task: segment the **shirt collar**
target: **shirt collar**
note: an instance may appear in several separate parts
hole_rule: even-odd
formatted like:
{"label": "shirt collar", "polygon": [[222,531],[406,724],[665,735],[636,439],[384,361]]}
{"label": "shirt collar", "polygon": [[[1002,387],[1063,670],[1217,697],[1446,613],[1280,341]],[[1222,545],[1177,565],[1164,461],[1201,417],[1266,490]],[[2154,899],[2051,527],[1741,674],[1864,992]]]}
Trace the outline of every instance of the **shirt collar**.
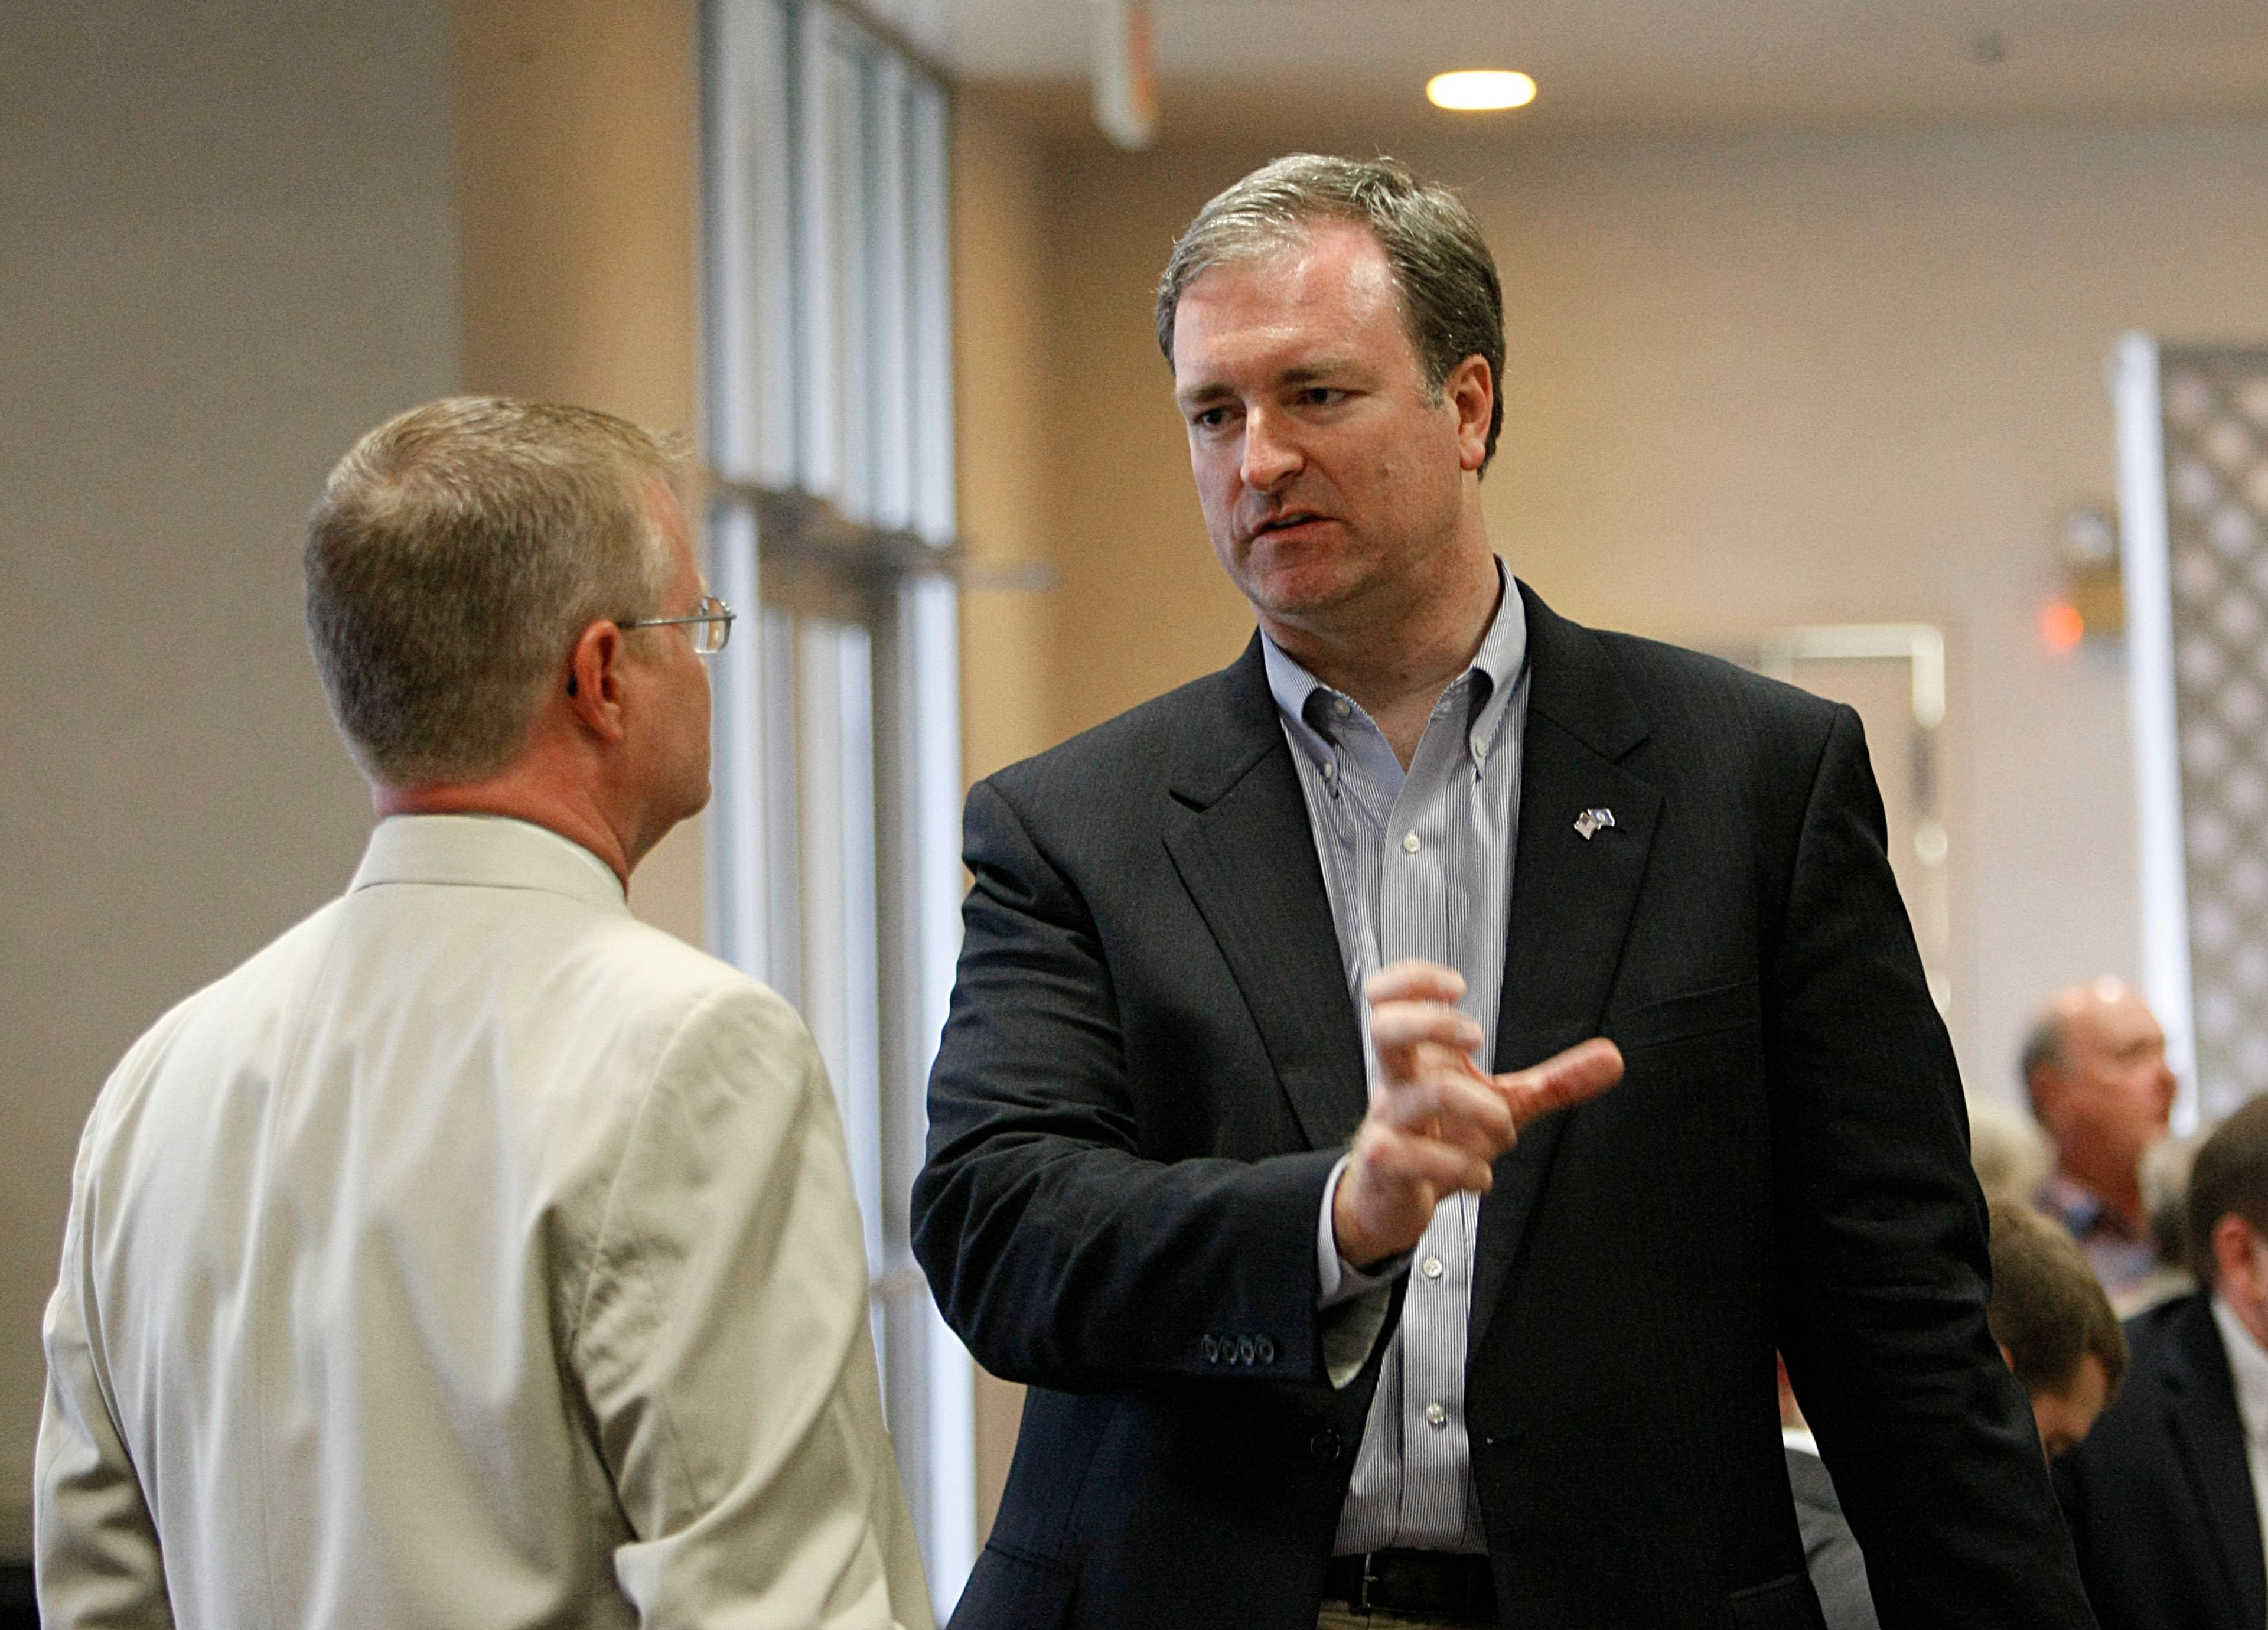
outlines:
{"label": "shirt collar", "polygon": [[2068,1174],[2059,1170],[2051,1175],[2039,1194],[2040,1206],[2059,1220],[2073,1235],[2084,1242],[2098,1235],[2132,1242],[2136,1236],[2123,1214],[2109,1207],[2089,1187]]}
{"label": "shirt collar", "polygon": [[2268,1352],[2217,1294],[2211,1300],[2212,1311],[2228,1357],[2235,1383],[2239,1411],[2250,1439],[2257,1443],[2268,1438]]}
{"label": "shirt collar", "polygon": [[581,845],[546,828],[510,817],[487,815],[404,815],[387,817],[372,831],[364,859],[351,883],[350,892],[384,883],[427,883],[533,889],[563,894],[617,912],[628,912],[622,882],[602,859]]}
{"label": "shirt collar", "polygon": [[[1469,667],[1458,677],[1474,679],[1474,704],[1468,731],[1469,749],[1484,756],[1507,709],[1525,660],[1527,643],[1525,609],[1516,584],[1501,557],[1495,557],[1501,592],[1498,610]],[[1323,704],[1344,715],[1360,705],[1321,682],[1262,631],[1263,655],[1271,693],[1294,741],[1319,763],[1333,762],[1333,744],[1314,723]]]}

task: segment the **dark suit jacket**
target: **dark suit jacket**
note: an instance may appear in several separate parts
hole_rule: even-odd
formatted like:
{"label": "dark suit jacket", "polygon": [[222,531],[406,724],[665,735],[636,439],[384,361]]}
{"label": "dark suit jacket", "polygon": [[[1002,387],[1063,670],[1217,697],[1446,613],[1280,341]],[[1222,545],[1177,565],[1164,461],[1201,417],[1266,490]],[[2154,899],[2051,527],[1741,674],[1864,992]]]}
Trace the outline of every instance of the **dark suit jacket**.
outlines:
{"label": "dark suit jacket", "polygon": [[2126,1323],[2132,1358],[2124,1387],[2083,1444],[2056,1462],[2055,1475],[2087,1587],[2103,1630],[2258,1630],[2268,1619],[2268,1580],[2245,1441],[2229,1367],[2206,1295],[2195,1294],[2153,1308]]}
{"label": "dark suit jacket", "polygon": [[[1527,595],[1531,683],[1497,1066],[1530,1063],[1602,1030],[1620,1042],[1628,1073],[1599,1102],[1534,1125],[1501,1163],[1480,1214],[1466,1396],[1473,1473],[1506,1623],[1543,1626],[1817,1626],[1777,1430],[1776,1343],[1838,1477],[1887,1626],[2080,1626],[2088,1620],[2025,1403],[1986,1332],[1984,1212],[1967,1163],[1961,1088],[1883,852],[1882,817],[1854,714],[1705,657],[1570,624]],[[1377,1368],[1334,1391],[1320,1353],[1314,1241],[1324,1181],[1366,1103],[1359,1035],[1302,798],[1256,643],[1239,662],[978,785],[968,802],[965,949],[931,1089],[930,1162],[915,1186],[916,1247],[950,1323],[992,1372],[1032,1384],[1002,1510],[954,1621],[959,1626],[1310,1627]],[[1594,806],[1616,821],[1586,841],[1572,822]]]}

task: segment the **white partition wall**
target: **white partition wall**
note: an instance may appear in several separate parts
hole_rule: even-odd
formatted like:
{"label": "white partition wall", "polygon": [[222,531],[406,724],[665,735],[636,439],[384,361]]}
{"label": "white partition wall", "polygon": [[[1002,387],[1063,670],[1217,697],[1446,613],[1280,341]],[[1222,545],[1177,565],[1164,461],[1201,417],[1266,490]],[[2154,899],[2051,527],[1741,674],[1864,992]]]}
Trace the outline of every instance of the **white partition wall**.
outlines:
{"label": "white partition wall", "polygon": [[2220,1117],[2268,1088],[2268,347],[2162,346],[2146,336],[2131,336],[2114,357],[2132,715],[2139,778],[2146,992],[2169,1032],[2169,1052],[2183,1081],[2175,1124],[2183,1131]]}
{"label": "white partition wall", "polygon": [[950,357],[946,100],[942,85],[850,13],[818,0],[712,0],[706,11],[710,542],[717,591],[748,612],[718,670],[718,800],[711,828],[716,946],[799,1005],[839,1095],[864,1221],[887,1414],[939,1604],[954,1601],[975,1559],[973,1368],[937,1313],[909,1250],[909,1195],[925,1140],[924,1088],[958,955],[960,749]]}

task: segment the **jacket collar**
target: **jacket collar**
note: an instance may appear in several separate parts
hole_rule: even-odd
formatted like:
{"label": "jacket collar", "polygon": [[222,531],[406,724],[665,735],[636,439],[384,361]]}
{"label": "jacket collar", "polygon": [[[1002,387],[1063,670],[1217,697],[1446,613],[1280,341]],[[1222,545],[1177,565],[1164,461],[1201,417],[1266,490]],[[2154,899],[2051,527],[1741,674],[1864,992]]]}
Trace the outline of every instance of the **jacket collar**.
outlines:
{"label": "jacket collar", "polygon": [[349,892],[387,884],[418,884],[525,889],[566,895],[600,910],[630,914],[622,886],[609,867],[588,850],[547,829],[508,816],[476,815],[416,815],[388,816],[374,830]]}
{"label": "jacket collar", "polygon": [[[1498,1072],[1532,1065],[1605,1029],[1605,1013],[1646,871],[1663,797],[1630,763],[1649,731],[1601,637],[1556,615],[1523,585],[1528,611],[1531,674],[1528,726],[1523,742],[1513,881],[1494,1063]],[[1493,1184],[1480,1207],[1469,1328],[1469,1358],[1479,1361],[1508,1287],[1515,1287],[1529,1222],[1563,1140],[1587,1112],[1581,1106],[1534,1122],[1495,1167]],[[1584,811],[1610,810],[1614,823],[1587,830]]]}
{"label": "jacket collar", "polygon": [[1181,880],[1229,968],[1309,1148],[1328,1148],[1349,1137],[1365,1113],[1366,1086],[1359,1027],[1348,992],[1329,903],[1295,769],[1270,689],[1258,634],[1235,664],[1187,688],[1177,714],[1163,842]]}

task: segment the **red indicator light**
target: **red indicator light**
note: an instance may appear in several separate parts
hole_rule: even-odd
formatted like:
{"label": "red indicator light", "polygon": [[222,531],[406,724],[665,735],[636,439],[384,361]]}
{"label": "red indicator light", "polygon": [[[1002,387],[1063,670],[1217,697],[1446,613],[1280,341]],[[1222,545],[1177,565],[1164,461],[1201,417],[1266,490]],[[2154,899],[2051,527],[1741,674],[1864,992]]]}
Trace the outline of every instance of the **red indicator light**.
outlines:
{"label": "red indicator light", "polygon": [[2041,638],[2050,651],[2058,655],[2067,654],[2079,645],[2086,632],[2085,621],[2080,612],[2070,601],[2059,600],[2050,603],[2042,612],[2040,623]]}

